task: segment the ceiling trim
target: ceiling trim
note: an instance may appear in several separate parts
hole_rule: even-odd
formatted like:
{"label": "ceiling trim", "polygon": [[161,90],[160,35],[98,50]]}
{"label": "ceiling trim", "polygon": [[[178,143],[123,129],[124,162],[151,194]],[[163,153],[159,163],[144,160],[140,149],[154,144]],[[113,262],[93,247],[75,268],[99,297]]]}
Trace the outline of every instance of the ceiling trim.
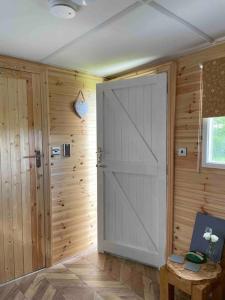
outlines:
{"label": "ceiling trim", "polygon": [[143,2],[138,1],[136,2],[122,10],[118,13],[109,18],[105,21],[88,31],[82,35],[74,39],[68,43],[54,51],[52,53],[45,57],[40,60],[40,62],[45,63],[50,58],[73,45],[79,41],[94,33],[103,28],[111,24],[125,16],[131,12],[135,10],[143,5]]}
{"label": "ceiling trim", "polygon": [[148,5],[164,15],[169,17],[182,24],[192,31],[193,32],[200,36],[202,39],[212,44],[216,41],[210,36],[204,32],[202,31],[197,27],[185,20],[180,17],[163,6],[157,3],[153,0],[140,0],[147,5]]}
{"label": "ceiling trim", "polygon": [[216,39],[212,47],[212,45],[206,42],[196,46],[188,48],[184,50],[178,51],[176,54],[159,58],[155,60],[147,62],[147,63],[139,65],[133,68],[125,69],[122,71],[116,73],[99,76],[92,72],[87,73],[87,70],[83,69],[79,69],[73,70],[75,69],[67,67],[65,70],[62,66],[52,65],[48,65],[49,67],[50,68],[63,70],[69,72],[73,72],[81,74],[93,76],[99,78],[103,78],[106,80],[111,80],[129,73],[136,72],[146,68],[153,67],[155,67],[161,64],[165,64],[169,62],[170,61],[176,61],[187,56],[198,53],[201,51],[214,47],[222,45],[225,43],[225,37],[222,38],[218,39]]}

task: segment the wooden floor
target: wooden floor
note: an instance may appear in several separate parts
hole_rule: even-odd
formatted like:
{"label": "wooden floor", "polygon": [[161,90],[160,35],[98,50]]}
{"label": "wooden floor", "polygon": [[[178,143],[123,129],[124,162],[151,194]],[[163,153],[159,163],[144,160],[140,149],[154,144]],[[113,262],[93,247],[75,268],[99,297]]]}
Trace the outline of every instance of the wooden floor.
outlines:
{"label": "wooden floor", "polygon": [[[127,300],[125,299],[133,300],[144,299],[139,296],[127,285],[123,284],[120,280],[116,280],[114,276],[106,268],[107,263],[109,267],[109,260],[106,255],[99,255],[96,253],[90,254],[92,255],[78,257],[57,265],[53,267],[25,277],[0,287],[0,300],[26,300],[30,299],[35,300],[68,300],[72,299],[83,300]],[[114,272],[114,268],[108,267]]]}

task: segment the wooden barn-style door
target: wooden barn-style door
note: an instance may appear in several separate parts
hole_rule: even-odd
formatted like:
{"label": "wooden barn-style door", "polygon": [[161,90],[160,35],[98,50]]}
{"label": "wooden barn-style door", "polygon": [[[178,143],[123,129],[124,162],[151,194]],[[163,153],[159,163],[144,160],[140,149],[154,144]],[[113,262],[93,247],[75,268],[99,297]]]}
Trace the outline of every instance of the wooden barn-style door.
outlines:
{"label": "wooden barn-style door", "polygon": [[43,179],[42,122],[41,91],[40,74],[34,74],[12,70],[0,69],[0,283],[5,282],[45,267],[44,214]]}
{"label": "wooden barn-style door", "polygon": [[98,136],[97,140],[98,174],[98,247],[100,251],[105,251],[150,265],[158,267],[165,263],[167,219],[166,207],[167,203],[167,177],[166,173],[167,165],[167,73],[127,80],[123,80],[100,84],[97,88],[97,116]]}

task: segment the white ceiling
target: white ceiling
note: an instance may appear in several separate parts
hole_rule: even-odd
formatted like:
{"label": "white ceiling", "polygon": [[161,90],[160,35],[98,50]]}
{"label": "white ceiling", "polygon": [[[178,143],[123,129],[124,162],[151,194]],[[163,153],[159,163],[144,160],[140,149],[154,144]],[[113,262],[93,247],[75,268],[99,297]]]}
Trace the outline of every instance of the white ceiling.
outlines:
{"label": "white ceiling", "polygon": [[71,20],[61,20],[49,14],[47,0],[0,0],[0,54],[8,55],[62,67],[84,71],[96,75],[105,76],[117,73],[158,59],[175,56],[197,47],[208,45],[225,36],[225,0],[142,0],[97,0],[92,4],[78,12],[77,16]]}

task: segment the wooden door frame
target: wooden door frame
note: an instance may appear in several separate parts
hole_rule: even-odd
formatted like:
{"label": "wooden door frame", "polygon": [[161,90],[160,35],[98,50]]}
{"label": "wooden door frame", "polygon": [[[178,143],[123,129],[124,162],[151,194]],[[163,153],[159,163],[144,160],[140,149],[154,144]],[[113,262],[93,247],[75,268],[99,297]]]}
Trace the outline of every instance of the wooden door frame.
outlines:
{"label": "wooden door frame", "polygon": [[174,221],[174,174],[175,166],[174,168],[175,160],[175,117],[176,95],[176,85],[177,69],[177,65],[175,61],[170,61],[170,62],[158,65],[155,65],[135,70],[120,76],[115,76],[107,78],[106,81],[109,81],[135,78],[143,76],[158,74],[163,72],[167,73],[168,87],[168,95],[167,126],[167,234],[166,257],[167,257],[173,253],[173,243]]}
{"label": "wooden door frame", "polygon": [[12,70],[17,71],[26,72],[40,75],[41,89],[42,115],[42,121],[43,143],[43,157],[44,195],[44,202],[45,218],[45,230],[45,267],[48,267],[52,265],[52,230],[51,217],[52,213],[51,208],[51,195],[50,188],[51,190],[50,169],[50,162],[49,139],[50,134],[49,119],[49,107],[48,84],[48,66],[44,65],[6,56],[0,56],[0,68]]}

